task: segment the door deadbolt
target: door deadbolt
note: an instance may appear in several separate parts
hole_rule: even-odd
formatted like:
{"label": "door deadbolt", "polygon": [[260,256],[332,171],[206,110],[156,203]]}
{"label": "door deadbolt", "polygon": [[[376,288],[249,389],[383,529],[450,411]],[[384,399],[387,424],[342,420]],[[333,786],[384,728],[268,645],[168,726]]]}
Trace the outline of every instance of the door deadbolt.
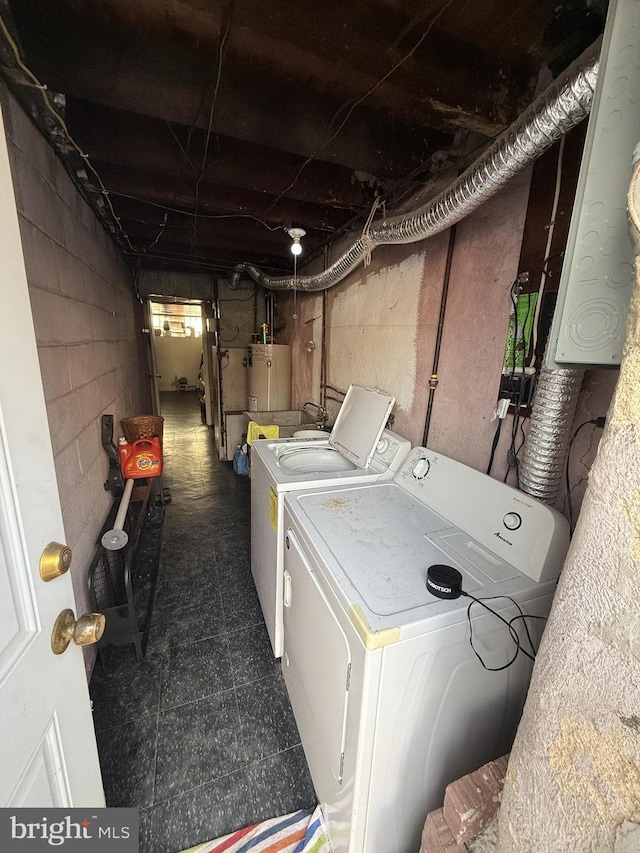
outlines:
{"label": "door deadbolt", "polygon": [[47,582],[63,575],[69,570],[72,560],[72,550],[67,546],[56,542],[52,542],[47,545],[43,551],[40,559],[39,568],[40,575],[43,581]]}
{"label": "door deadbolt", "polygon": [[85,613],[76,620],[72,610],[66,609],[61,612],[57,618],[52,631],[51,642],[52,651],[57,655],[62,654],[67,648],[72,640],[77,645],[83,646],[97,643],[103,635],[106,622],[105,616],[100,613]]}

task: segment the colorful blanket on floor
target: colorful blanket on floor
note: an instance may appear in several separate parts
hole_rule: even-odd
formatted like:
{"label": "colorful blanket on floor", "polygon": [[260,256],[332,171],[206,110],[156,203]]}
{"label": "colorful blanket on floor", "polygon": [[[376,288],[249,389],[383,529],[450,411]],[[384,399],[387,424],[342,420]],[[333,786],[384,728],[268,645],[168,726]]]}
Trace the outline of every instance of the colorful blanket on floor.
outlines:
{"label": "colorful blanket on floor", "polygon": [[300,811],[252,825],[220,838],[193,847],[181,853],[332,853],[319,805],[314,811]]}

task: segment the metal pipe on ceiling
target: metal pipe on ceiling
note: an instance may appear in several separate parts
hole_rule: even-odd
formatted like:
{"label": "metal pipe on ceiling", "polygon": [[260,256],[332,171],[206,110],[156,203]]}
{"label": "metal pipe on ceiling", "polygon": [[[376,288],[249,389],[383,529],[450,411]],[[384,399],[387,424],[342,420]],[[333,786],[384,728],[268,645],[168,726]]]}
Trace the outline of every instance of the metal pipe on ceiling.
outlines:
{"label": "metal pipe on ceiling", "polygon": [[[559,139],[584,119],[590,112],[598,71],[600,44],[598,40],[551,84],[509,128],[450,186],[426,204],[412,212],[387,218],[371,226],[368,236],[372,247],[388,244],[405,244],[419,242],[449,228],[474,211],[522,172]],[[283,290],[322,291],[334,286],[361,263],[364,251],[363,241],[360,237],[327,269],[314,275],[277,277],[269,276],[252,263],[242,263],[235,268],[231,281],[236,282],[246,273],[259,284],[269,290]]]}

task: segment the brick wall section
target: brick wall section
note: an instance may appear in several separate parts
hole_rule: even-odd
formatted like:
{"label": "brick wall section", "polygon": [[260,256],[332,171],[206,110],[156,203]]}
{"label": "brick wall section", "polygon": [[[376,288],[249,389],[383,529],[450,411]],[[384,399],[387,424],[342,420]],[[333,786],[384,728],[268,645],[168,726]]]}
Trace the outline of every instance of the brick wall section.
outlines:
{"label": "brick wall section", "polygon": [[467,846],[463,843],[459,845],[453,835],[444,817],[442,808],[429,813],[425,822],[421,839],[421,846],[420,853],[464,853],[468,850]]}
{"label": "brick wall section", "polygon": [[427,816],[422,835],[420,853],[485,853],[496,850],[495,819],[499,811],[503,786],[508,763],[508,756],[503,756],[482,766],[477,770],[449,784],[445,791],[443,808],[433,811]]}
{"label": "brick wall section", "polygon": [[489,763],[448,786],[445,795],[443,812],[444,818],[458,844],[472,840],[494,819],[498,811],[509,757],[505,756]]}
{"label": "brick wall section", "polygon": [[[24,253],[67,544],[73,549],[72,575],[78,613],[88,609],[86,578],[97,536],[113,499],[103,488],[109,466],[101,444],[101,414],[112,413],[118,425],[120,418],[149,411],[148,373],[140,307],[132,292],[131,276],[118,250],[72,182],[59,159],[3,85],[0,89]],[[29,389],[15,389],[26,394]]]}

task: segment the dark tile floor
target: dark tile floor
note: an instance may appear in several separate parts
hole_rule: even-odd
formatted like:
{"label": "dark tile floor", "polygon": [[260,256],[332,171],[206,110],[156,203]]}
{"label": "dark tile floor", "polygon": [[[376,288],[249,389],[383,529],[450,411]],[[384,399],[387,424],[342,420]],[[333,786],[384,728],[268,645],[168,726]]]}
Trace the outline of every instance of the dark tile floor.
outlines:
{"label": "dark tile floor", "polygon": [[230,464],[218,462],[212,431],[201,423],[197,396],[191,393],[163,394],[165,484],[173,498],[166,507],[157,590],[146,658],[138,664],[132,645],[115,648],[108,673],[97,663],[90,685],[107,805],[139,807],[141,824],[141,853],[173,853],[259,820],[315,805],[315,796],[279,666],[272,654],[250,572],[250,480],[235,474]]}

